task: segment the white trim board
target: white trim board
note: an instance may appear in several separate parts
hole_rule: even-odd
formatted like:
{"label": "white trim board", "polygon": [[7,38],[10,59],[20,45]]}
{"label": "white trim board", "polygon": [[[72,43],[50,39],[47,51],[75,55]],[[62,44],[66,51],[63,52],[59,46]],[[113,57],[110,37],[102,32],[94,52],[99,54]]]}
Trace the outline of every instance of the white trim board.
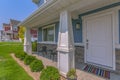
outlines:
{"label": "white trim board", "polygon": [[112,33],[113,31],[112,35],[113,33],[112,37],[113,35],[113,44],[112,42],[113,46],[113,68],[111,69],[115,70],[116,69],[116,65],[115,52],[115,42],[114,37],[115,39],[115,33],[114,35],[115,31],[115,28],[114,30],[115,26],[115,19],[114,21],[115,17],[115,11],[113,10],[106,10],[96,13],[92,14],[82,17],[83,21],[83,40],[85,47],[84,49],[85,51],[84,50],[85,54],[84,52],[85,56],[84,54],[85,59],[84,57],[85,61],[84,59],[85,63],[87,63],[86,58],[87,60],[86,56],[86,52],[87,54],[86,49],[86,35],[87,37],[86,31],[87,33],[85,23],[85,19],[90,19],[88,18],[94,16],[94,17],[98,15],[102,16],[103,15],[111,14],[113,18],[113,23],[112,27],[113,25],[112,31],[113,29]]}
{"label": "white trim board", "polygon": [[116,43],[115,48],[120,50],[120,44],[117,45]]}
{"label": "white trim board", "polygon": [[[57,42],[36,42],[38,43],[49,44],[57,44]],[[75,46],[80,46],[84,47],[84,43],[74,43]]]}
{"label": "white trim board", "polygon": [[58,44],[54,42],[38,42],[36,43],[40,43],[43,44],[41,43],[46,44]]}
{"label": "white trim board", "polygon": [[49,43],[53,42],[51,43],[55,43],[55,37],[56,39],[55,34],[55,24],[53,24],[43,27],[42,28],[42,42],[48,42],[50,41],[44,41],[43,38],[43,29],[49,28],[50,27],[54,27],[54,41],[52,41]]}
{"label": "white trim board", "polygon": [[80,46],[84,47],[84,43],[74,43],[75,46]]}
{"label": "white trim board", "polygon": [[[120,47],[119,39],[119,14],[120,6],[116,6],[118,7],[115,7],[105,10],[98,12],[96,12],[101,14],[105,12],[110,12],[111,10],[114,14],[114,35],[115,39],[114,37],[115,41],[115,48],[119,48],[120,49],[119,45]],[[91,14],[89,15],[91,16],[97,14],[95,13]],[[85,16],[84,17],[83,15],[82,20],[84,20]],[[88,14],[87,16],[89,16]],[[84,33],[84,31],[82,32]],[[83,35],[84,38],[84,34]],[[83,25],[84,27],[84,24]]]}

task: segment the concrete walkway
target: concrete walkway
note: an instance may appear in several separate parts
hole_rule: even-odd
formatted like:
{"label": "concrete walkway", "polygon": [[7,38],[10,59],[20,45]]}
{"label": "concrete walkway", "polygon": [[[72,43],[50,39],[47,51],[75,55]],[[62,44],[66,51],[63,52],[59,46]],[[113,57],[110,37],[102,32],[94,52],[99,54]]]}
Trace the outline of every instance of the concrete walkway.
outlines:
{"label": "concrete walkway", "polygon": [[32,55],[37,57],[35,58],[42,60],[43,64],[46,66],[53,66],[57,68],[57,62],[54,61],[42,56],[39,56],[35,54]]}
{"label": "concrete walkway", "polygon": [[[75,65],[80,67],[79,68],[78,70],[78,67],[77,67],[76,72],[77,72],[77,76],[78,80],[108,80],[110,79],[106,79],[95,75],[94,74],[83,71],[82,68],[86,65],[82,64],[79,63],[79,65]],[[45,57],[41,56],[42,55],[39,56],[35,54],[32,55],[35,56],[39,59],[42,60],[44,65],[48,66],[52,66],[57,67],[57,62],[50,59],[49,60],[49,56]],[[110,77],[112,78],[109,80],[120,80],[120,75],[113,73],[111,73]]]}

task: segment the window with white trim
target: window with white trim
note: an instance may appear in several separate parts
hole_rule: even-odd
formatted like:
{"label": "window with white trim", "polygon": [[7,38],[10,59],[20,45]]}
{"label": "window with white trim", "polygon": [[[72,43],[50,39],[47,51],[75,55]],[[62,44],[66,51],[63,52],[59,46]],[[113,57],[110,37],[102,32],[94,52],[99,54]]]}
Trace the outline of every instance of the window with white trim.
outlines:
{"label": "window with white trim", "polygon": [[54,41],[55,35],[54,37],[55,33],[55,28],[54,30],[55,26],[54,25],[50,25],[50,26],[43,28],[43,41],[46,42],[54,42]]}

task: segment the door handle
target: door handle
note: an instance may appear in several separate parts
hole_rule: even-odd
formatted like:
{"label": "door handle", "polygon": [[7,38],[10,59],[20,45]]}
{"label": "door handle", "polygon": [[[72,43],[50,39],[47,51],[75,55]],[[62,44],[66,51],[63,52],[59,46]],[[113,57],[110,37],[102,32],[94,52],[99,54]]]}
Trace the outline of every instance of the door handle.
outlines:
{"label": "door handle", "polygon": [[87,38],[86,43],[86,49],[88,49],[89,41]]}

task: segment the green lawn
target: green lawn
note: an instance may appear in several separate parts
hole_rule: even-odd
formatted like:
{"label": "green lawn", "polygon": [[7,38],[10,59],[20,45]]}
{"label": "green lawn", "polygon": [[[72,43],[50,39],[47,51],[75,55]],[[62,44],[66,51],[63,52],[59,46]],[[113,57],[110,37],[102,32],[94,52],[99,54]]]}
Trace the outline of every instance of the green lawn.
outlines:
{"label": "green lawn", "polygon": [[33,80],[24,70],[23,68],[19,66],[15,60],[11,58],[13,57],[10,56],[10,53],[14,53],[18,51],[22,51],[23,49],[23,47],[21,43],[15,42],[0,42],[0,80]]}

